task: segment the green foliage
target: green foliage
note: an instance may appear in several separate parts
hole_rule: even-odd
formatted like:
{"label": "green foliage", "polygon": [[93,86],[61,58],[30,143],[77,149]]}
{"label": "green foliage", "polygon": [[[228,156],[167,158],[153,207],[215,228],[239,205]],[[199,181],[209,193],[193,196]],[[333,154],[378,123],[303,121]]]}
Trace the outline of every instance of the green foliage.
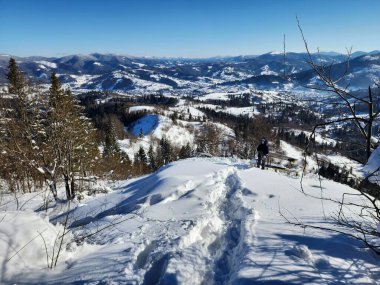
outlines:
{"label": "green foliage", "polygon": [[11,58],[9,62],[8,69],[7,77],[9,84],[8,89],[10,94],[15,94],[19,96],[25,96],[26,94],[26,82],[24,77],[18,66],[14,58]]}
{"label": "green foliage", "polygon": [[182,146],[179,153],[179,158],[182,159],[188,158],[191,157],[192,151],[189,143],[187,143],[186,146]]}
{"label": "green foliage", "polygon": [[109,120],[106,127],[105,133],[103,147],[104,145],[104,150],[103,155],[106,156],[114,155],[120,152],[120,149],[117,140],[115,128],[112,121],[110,120]]}

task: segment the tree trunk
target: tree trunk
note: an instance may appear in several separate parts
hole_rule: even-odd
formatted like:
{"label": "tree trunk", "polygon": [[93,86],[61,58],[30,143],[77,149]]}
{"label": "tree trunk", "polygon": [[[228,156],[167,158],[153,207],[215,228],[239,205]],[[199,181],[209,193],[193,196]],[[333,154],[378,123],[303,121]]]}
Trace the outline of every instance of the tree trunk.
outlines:
{"label": "tree trunk", "polygon": [[65,175],[64,177],[65,185],[67,200],[71,200],[71,194],[69,181],[69,177]]}
{"label": "tree trunk", "polygon": [[368,109],[368,113],[369,117],[368,116],[367,135],[366,148],[367,162],[371,154],[371,147],[372,131],[372,127],[374,119],[373,114],[373,101],[372,94],[370,86],[368,89],[369,95]]}
{"label": "tree trunk", "polygon": [[73,177],[71,180],[71,199],[74,199],[75,197],[75,181]]}
{"label": "tree trunk", "polygon": [[55,182],[51,181],[48,181],[48,184],[51,191],[56,202],[58,200],[57,195],[57,191]]}

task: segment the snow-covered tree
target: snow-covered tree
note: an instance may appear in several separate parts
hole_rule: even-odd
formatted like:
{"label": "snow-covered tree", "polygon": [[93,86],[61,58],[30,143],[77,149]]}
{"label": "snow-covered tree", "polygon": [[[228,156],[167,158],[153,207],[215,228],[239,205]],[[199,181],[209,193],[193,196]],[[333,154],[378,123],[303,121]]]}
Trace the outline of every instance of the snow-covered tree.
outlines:
{"label": "snow-covered tree", "polygon": [[118,144],[117,139],[115,128],[112,120],[110,118],[106,126],[104,138],[104,148],[103,155],[107,156],[114,155],[120,152],[120,149]]}
{"label": "snow-covered tree", "polygon": [[53,153],[54,161],[57,165],[57,169],[63,177],[65,182],[67,198],[72,200],[75,196],[75,183],[76,177],[83,175],[92,167],[95,162],[98,155],[98,149],[96,143],[94,129],[88,120],[82,113],[82,109],[77,103],[70,91],[63,90],[55,73],[51,75],[51,87],[49,91],[49,97],[47,105],[48,109],[46,113],[46,146]]}

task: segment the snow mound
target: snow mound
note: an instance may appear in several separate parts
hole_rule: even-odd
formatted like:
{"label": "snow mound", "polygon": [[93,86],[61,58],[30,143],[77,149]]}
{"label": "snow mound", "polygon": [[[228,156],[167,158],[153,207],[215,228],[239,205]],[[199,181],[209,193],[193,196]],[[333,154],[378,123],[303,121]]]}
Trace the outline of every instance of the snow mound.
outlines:
{"label": "snow mound", "polygon": [[[49,222],[48,217],[44,218],[37,214],[32,212],[12,211],[8,211],[0,213],[0,258],[2,266],[0,269],[0,276],[11,276],[25,270],[42,269],[46,270],[48,266],[48,262],[51,263],[51,257],[58,251],[59,243],[58,236],[62,235],[63,231],[63,226],[59,225],[55,226]],[[60,255],[60,262],[64,258]],[[47,259],[49,255],[49,261]]]}
{"label": "snow mound", "polygon": [[363,172],[365,173],[365,177],[369,177],[369,181],[373,183],[376,183],[380,185],[380,170],[379,172],[380,166],[380,147],[377,147],[372,153],[367,163],[363,168]]}
{"label": "snow mound", "polygon": [[303,259],[306,261],[312,261],[313,257],[312,254],[309,249],[306,245],[294,245],[293,248],[287,251],[287,255],[294,256],[298,258]]}

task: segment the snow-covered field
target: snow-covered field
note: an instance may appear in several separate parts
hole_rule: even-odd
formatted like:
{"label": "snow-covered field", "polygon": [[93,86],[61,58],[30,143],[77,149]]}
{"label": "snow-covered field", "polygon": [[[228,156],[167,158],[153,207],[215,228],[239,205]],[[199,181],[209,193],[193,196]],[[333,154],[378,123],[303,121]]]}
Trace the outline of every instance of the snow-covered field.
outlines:
{"label": "snow-covered field", "polygon": [[[86,198],[80,202],[73,202],[67,211],[68,204],[59,204],[44,211],[40,207],[44,201],[44,195],[26,194],[18,199],[21,210],[15,211],[16,204],[11,196],[3,196],[0,217],[1,282],[8,284],[270,284],[379,284],[379,259],[358,242],[347,236],[319,230],[304,229],[287,224],[281,214],[315,225],[330,225],[329,216],[337,210],[335,203],[324,202],[322,206],[321,201],[306,196],[300,192],[300,182],[298,178],[249,167],[249,161],[217,158],[193,158],[172,163],[152,174],[113,185],[113,192]],[[46,252],[51,256],[55,237],[65,221],[68,216],[69,232],[66,236],[62,252],[54,269],[46,269]],[[343,193],[356,191],[346,186],[330,181],[322,180],[323,193],[326,197],[340,198]],[[317,178],[310,176],[304,179],[304,189],[312,194],[320,195],[319,182]]]}

